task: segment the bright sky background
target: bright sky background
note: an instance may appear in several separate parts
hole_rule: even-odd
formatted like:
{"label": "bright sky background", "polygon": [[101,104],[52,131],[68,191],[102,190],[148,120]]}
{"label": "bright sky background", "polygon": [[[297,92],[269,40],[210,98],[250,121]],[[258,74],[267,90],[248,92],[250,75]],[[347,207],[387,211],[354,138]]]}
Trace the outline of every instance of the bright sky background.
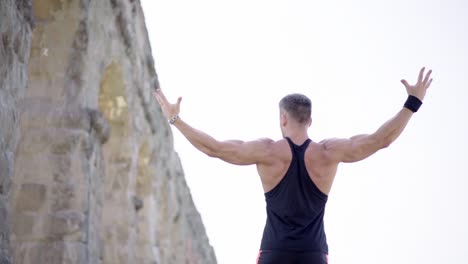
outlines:
{"label": "bright sky background", "polygon": [[[348,137],[362,133],[371,133],[400,110],[407,96],[400,79],[405,78],[413,84],[421,66],[432,67],[434,80],[421,109],[413,118],[401,137],[390,147],[359,163],[340,165],[327,207],[325,222],[332,264],[351,264],[468,263],[468,2],[463,0],[389,1],[362,0],[358,1],[337,0],[317,1],[293,0],[170,0],[142,0],[160,84],[170,100],[183,95],[181,115],[187,122],[219,139],[234,139],[251,140],[261,137],[280,139],[278,102],[286,93],[297,92],[307,94],[313,102],[313,125],[309,132],[314,142],[331,137]],[[263,191],[254,166],[237,167],[199,153],[178,131],[174,130],[176,152],[180,155],[196,206],[200,212],[220,264],[255,263],[266,218]]]}

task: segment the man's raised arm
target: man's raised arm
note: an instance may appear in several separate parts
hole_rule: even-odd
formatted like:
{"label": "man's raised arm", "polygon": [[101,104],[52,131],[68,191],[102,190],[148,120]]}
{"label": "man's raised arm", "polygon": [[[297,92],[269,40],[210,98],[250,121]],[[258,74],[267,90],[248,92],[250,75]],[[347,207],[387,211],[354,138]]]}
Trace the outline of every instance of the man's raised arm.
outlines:
{"label": "man's raised arm", "polygon": [[190,126],[179,117],[181,98],[179,96],[177,103],[173,104],[169,103],[162,91],[159,89],[154,92],[154,95],[160,105],[164,115],[169,121],[173,125],[187,138],[189,142],[199,150],[211,157],[215,157],[223,160],[229,163],[239,165],[249,165],[263,163],[270,163],[272,158],[272,150],[273,141],[270,139],[258,139],[260,140],[246,142],[238,140],[219,141],[204,132]]}
{"label": "man's raised arm", "polygon": [[388,147],[402,132],[413,114],[419,108],[432,81],[430,78],[431,70],[426,74],[424,74],[425,68],[421,68],[416,85],[409,85],[406,80],[401,80],[406,88],[408,95],[408,99],[402,109],[392,118],[385,123],[375,132],[371,134],[359,135],[346,139],[333,139],[325,140],[321,142],[327,157],[334,162],[355,162],[366,158],[383,148]]}

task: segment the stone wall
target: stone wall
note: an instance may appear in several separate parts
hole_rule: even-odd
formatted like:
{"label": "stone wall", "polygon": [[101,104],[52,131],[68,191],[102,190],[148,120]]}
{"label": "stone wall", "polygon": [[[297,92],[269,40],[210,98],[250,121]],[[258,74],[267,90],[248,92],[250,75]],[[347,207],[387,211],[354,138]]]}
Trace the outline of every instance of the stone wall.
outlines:
{"label": "stone wall", "polygon": [[27,1],[1,0],[0,3],[0,264],[11,263],[11,259],[9,251],[9,239],[10,229],[8,204],[11,185],[14,173],[15,163],[15,152],[19,139],[19,122],[18,101],[25,93],[27,81],[27,69],[31,39],[32,24],[31,7]]}
{"label": "stone wall", "polygon": [[[11,75],[10,79],[0,76],[2,83],[0,93],[6,91],[11,97],[1,95],[0,113],[12,113],[0,115],[2,132],[0,139],[4,158],[0,158],[2,173],[0,179],[13,179],[11,184],[2,184],[9,194],[0,201],[0,230],[10,222],[11,232],[1,237],[2,256],[16,263],[52,264],[57,263],[163,263],[216,263],[214,252],[208,241],[201,219],[193,203],[178,156],[174,151],[171,130],[151,95],[151,90],[158,84],[141,6],[139,0],[33,0],[29,18],[11,1],[0,0],[1,26],[5,19],[2,12],[17,15],[7,20],[16,31],[22,30],[20,47],[16,48],[14,39],[1,52],[13,57],[7,66],[2,64],[0,69]],[[31,16],[36,24],[31,34]],[[28,7],[28,0],[15,2],[24,2],[21,7]]]}

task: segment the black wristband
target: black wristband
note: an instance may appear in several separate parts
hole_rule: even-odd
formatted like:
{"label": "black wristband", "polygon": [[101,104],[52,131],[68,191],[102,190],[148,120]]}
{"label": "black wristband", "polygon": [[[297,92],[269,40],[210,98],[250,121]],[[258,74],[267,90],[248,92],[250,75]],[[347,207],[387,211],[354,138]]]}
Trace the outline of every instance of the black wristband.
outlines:
{"label": "black wristband", "polygon": [[416,113],[422,104],[422,101],[418,98],[414,96],[410,95],[409,95],[404,105],[404,107],[405,107],[415,113],[415,111]]}

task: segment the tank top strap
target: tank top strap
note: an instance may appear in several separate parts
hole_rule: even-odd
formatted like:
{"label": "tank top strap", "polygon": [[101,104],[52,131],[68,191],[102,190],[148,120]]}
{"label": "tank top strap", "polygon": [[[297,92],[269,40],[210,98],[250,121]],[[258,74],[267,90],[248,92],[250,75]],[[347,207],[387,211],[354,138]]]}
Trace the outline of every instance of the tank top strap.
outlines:
{"label": "tank top strap", "polygon": [[289,137],[285,137],[289,144],[291,149],[292,149],[293,155],[298,155],[301,157],[303,157],[305,153],[305,151],[309,145],[311,141],[312,140],[308,138],[302,145],[296,145]]}

